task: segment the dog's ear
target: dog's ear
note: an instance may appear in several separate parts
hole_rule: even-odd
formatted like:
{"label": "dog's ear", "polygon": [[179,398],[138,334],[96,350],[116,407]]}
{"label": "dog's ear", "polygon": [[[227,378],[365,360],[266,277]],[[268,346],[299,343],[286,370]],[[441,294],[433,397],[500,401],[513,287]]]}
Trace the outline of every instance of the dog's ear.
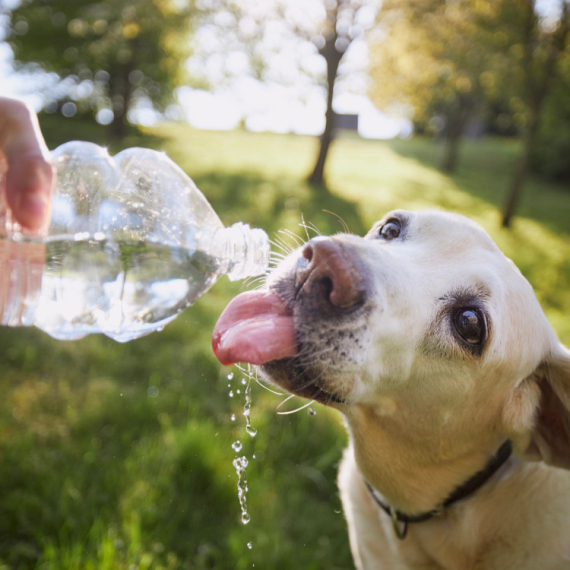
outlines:
{"label": "dog's ear", "polygon": [[570,469],[570,351],[559,344],[528,380],[535,384],[538,388],[539,396],[539,403],[535,411],[533,426],[529,443],[523,457],[529,460],[541,460],[550,465],[563,468]]}

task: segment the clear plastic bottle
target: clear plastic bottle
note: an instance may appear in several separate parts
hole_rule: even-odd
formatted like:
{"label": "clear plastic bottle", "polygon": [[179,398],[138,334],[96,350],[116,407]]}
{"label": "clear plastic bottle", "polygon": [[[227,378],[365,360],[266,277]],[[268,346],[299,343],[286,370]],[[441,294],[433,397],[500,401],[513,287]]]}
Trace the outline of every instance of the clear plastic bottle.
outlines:
{"label": "clear plastic bottle", "polygon": [[238,223],[226,229],[207,201],[189,177],[163,153],[147,149],[129,148],[111,158],[105,149],[91,143],[74,141],[59,147],[51,153],[56,176],[52,221],[46,237],[28,236],[10,217],[10,212],[0,206],[0,279],[0,324],[15,326],[35,325],[57,339],[72,340],[94,333],[102,333],[120,342],[126,342],[160,329],[196,300],[223,274],[234,280],[264,273],[268,267],[269,245],[266,232]]}

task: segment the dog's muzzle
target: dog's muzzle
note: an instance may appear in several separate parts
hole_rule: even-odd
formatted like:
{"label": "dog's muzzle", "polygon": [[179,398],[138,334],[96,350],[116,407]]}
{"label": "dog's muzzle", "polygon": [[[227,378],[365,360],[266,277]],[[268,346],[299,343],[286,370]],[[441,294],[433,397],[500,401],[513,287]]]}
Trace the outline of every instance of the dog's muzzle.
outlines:
{"label": "dog's muzzle", "polygon": [[321,311],[349,309],[353,308],[364,303],[366,296],[366,289],[356,260],[344,246],[333,238],[323,237],[317,237],[309,241],[302,250],[302,254],[297,263],[295,279],[295,298],[310,297]]}

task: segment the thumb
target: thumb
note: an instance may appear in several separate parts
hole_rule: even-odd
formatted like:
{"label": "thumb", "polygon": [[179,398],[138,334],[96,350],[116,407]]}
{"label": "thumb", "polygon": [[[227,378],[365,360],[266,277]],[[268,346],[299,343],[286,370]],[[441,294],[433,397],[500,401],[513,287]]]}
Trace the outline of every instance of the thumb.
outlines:
{"label": "thumb", "polygon": [[17,158],[11,158],[8,153],[8,171],[6,175],[6,185],[7,201],[16,221],[22,225],[32,230],[38,230],[48,225],[51,211],[51,193],[54,176],[52,167],[43,157],[36,154],[27,154],[17,153]]}
{"label": "thumb", "polygon": [[16,221],[32,230],[38,230],[48,225],[51,211],[51,196],[54,179],[53,169],[48,159],[49,154],[39,127],[37,116],[22,102],[0,97],[0,148],[7,161],[5,184],[7,202]]}

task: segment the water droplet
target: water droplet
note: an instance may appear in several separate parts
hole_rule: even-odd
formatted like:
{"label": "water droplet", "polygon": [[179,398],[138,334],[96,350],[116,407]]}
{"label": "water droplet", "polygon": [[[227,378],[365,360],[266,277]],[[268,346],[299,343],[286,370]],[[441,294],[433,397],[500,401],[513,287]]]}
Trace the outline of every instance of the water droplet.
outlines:
{"label": "water droplet", "polygon": [[236,392],[237,394],[241,394],[241,393],[240,389],[237,389]]}
{"label": "water droplet", "polygon": [[229,373],[227,376],[227,379],[231,381],[232,379],[233,381],[234,375],[233,373]]}
{"label": "water droplet", "polygon": [[236,417],[235,414],[232,414],[230,417],[230,418],[232,422],[235,421]]}
{"label": "water droplet", "polygon": [[230,398],[233,398],[234,394],[233,391],[230,391],[228,395],[229,395]]}
{"label": "water droplet", "polygon": [[147,393],[148,397],[152,398],[156,398],[159,394],[159,389],[155,386],[149,386],[147,390]]}
{"label": "water droplet", "polygon": [[244,410],[242,415],[246,418],[246,431],[251,437],[255,437],[257,434],[257,430],[252,427],[250,414],[251,412],[251,388],[250,384],[247,384],[245,390],[245,401]]}
{"label": "water droplet", "polygon": [[256,459],[256,455],[254,453],[252,456],[253,459]]}
{"label": "water droplet", "polygon": [[156,331],[158,332],[162,332],[164,330],[164,326],[159,326],[161,327],[157,327]]}
{"label": "water droplet", "polygon": [[241,381],[241,384],[245,386],[246,384],[247,383],[245,378],[244,377]]}
{"label": "water droplet", "polygon": [[313,416],[316,415],[317,412],[316,411],[313,407],[309,407],[308,410],[308,414]]}
{"label": "water droplet", "polygon": [[232,444],[232,450],[233,448],[235,452],[237,452],[241,451],[242,447],[242,443],[238,440]]}
{"label": "water droplet", "polygon": [[246,513],[242,513],[241,520],[242,524],[246,525],[247,524],[250,522],[251,518],[249,514],[250,513],[244,512]]}
{"label": "water droplet", "polygon": [[252,542],[248,542],[247,544],[247,548],[250,549],[252,549]]}

